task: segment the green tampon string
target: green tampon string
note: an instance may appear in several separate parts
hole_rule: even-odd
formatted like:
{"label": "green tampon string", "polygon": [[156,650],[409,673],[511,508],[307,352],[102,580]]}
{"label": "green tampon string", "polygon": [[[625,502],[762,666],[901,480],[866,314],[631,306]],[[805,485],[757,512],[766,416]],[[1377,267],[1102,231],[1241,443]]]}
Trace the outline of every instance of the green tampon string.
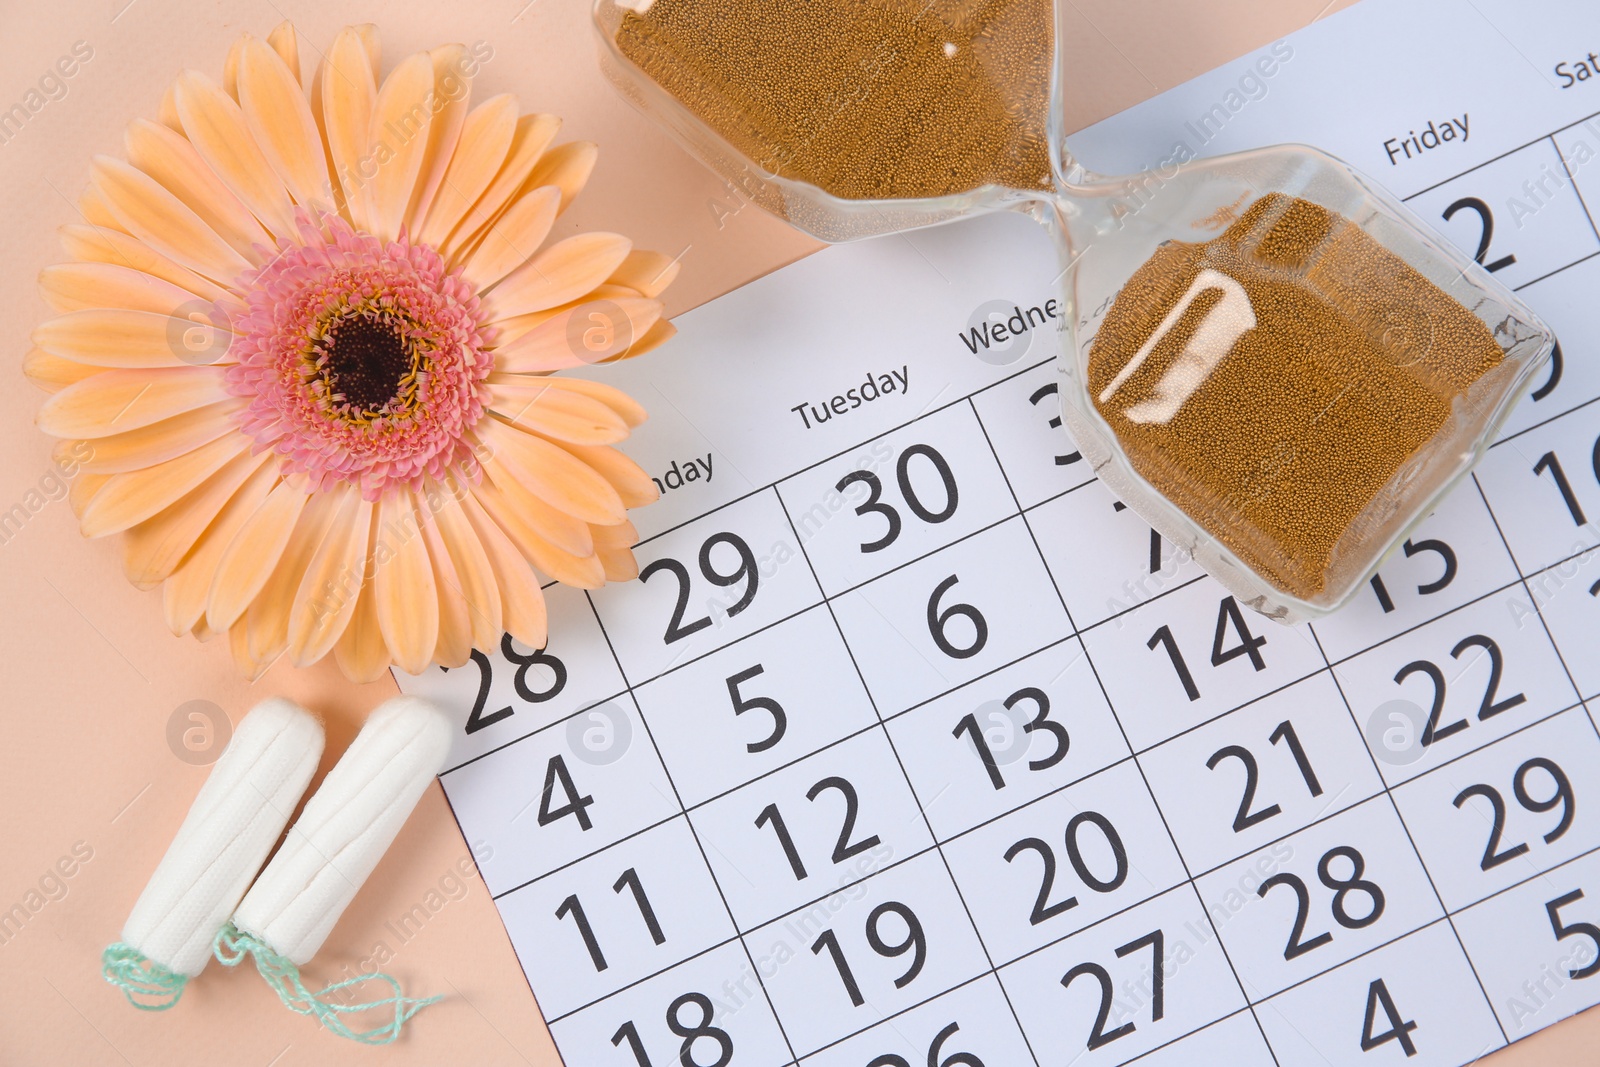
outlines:
{"label": "green tampon string", "polygon": [[107,947],[102,954],[102,973],[107,981],[122,990],[129,1003],[141,1011],[165,1011],[174,1006],[180,998],[189,979],[184,975],[175,973],[156,961],[151,960],[125,942],[118,942]]}
{"label": "green tampon string", "polygon": [[[398,1038],[404,1023],[423,1007],[443,999],[439,996],[418,999],[405,997],[397,980],[386,974],[374,972],[331,984],[314,994],[306,988],[295,964],[254,935],[241,931],[230,922],[218,934],[214,943],[214,955],[226,966],[236,966],[248,956],[252,958],[258,971],[278,995],[283,1004],[296,1013],[313,1016],[324,1026],[337,1035],[368,1045],[387,1045]],[[374,980],[386,983],[392,991],[391,995],[378,1000],[352,1004],[333,1003],[328,995]],[[379,1009],[392,1009],[392,1019],[384,1025],[365,1030],[352,1030],[340,1017]]]}

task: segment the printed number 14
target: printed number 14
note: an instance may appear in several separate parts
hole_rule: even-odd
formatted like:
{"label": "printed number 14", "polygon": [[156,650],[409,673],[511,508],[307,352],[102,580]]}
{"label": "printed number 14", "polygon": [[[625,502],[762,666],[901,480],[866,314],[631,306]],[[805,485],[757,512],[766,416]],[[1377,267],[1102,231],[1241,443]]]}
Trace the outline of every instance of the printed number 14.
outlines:
{"label": "printed number 14", "polygon": [[[1252,634],[1234,597],[1230,595],[1220,601],[1211,657],[1212,666],[1219,666],[1239,656],[1247,656],[1256,672],[1263,671],[1266,665],[1260,649],[1267,641],[1266,637]],[[1193,702],[1200,698],[1200,691],[1169,626],[1163,625],[1154,632],[1146,645],[1153,651],[1160,647],[1165,649],[1188,699]],[[1223,645],[1231,626],[1239,640],[1233,646],[1225,649]]]}

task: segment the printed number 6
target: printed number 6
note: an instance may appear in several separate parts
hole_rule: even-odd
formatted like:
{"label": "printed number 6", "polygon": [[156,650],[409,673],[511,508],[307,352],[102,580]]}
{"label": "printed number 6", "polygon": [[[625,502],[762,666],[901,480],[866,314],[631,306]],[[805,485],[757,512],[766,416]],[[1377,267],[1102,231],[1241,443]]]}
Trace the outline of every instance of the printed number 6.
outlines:
{"label": "printed number 6", "polygon": [[[958,582],[958,576],[952,574],[935,588],[927,603],[927,622],[930,634],[938,648],[949,657],[957,659],[969,658],[979,653],[987,643],[988,627],[985,618],[975,606],[964,603],[955,603],[941,610],[940,601],[944,594]],[[946,632],[947,624],[951,618],[958,615],[967,618],[975,629],[971,644],[965,647],[958,646],[950,640]]]}

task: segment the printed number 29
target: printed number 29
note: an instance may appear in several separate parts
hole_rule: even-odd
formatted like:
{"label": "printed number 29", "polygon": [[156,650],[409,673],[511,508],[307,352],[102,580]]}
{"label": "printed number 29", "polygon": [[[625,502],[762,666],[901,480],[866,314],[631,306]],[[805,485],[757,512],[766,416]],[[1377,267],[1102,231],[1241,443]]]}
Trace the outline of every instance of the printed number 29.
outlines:
{"label": "printed number 29", "polygon": [[[725,589],[743,585],[734,600],[724,606],[726,615],[731,618],[745,610],[754,600],[759,584],[759,568],[753,552],[745,541],[735,533],[723,532],[713,535],[704,542],[698,554],[698,568],[708,582]],[[641,570],[638,580],[645,582],[663,570],[672,573],[678,582],[675,604],[663,636],[664,643],[672,644],[713,625],[711,614],[686,623],[684,618],[690,600],[691,580],[688,568],[677,559],[663,558],[654,561]],[[718,545],[728,545],[737,554],[738,564],[731,572],[725,573],[713,566],[712,553]]]}

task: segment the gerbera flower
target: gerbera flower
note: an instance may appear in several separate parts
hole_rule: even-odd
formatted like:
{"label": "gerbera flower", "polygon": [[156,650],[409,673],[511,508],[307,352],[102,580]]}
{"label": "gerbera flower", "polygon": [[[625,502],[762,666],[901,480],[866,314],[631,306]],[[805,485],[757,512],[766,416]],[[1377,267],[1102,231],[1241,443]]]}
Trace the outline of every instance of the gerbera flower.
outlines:
{"label": "gerbera flower", "polygon": [[587,233],[546,244],[553,222],[584,185],[597,156],[592,143],[550,147],[560,120],[527,114],[506,94],[469,108],[470,78],[488,50],[451,45],[406,58],[379,84],[379,46],[372,26],[346,28],[334,39],[310,84],[303,85],[294,29],[285,22],[264,41],[246,34],[230,52],[221,83],[189,70],[166,93],[158,121],[136,120],[127,131],[127,161],[100,156],[79,206],[86,223],[62,231],[72,261],[43,271],[43,294],[57,315],[35,331],[25,373],[52,395],[37,420],[80,469],[70,495],[86,537],[122,534],[126,575],[139,587],[163,586],[165,618],[175,633],[227,634],[235,657],[253,679],[284,653],[301,666],[333,652],[346,675],[366,681],[394,663],[408,671],[464,664],[473,648],[493,649],[502,631],[535,648],[547,640],[541,576],[586,588],[636,576],[628,509],[655,499],[654,482],[615,448],[645,412],[618,389],[550,372],[644,353],[672,335],[658,298],[677,265],[612,233]]}

